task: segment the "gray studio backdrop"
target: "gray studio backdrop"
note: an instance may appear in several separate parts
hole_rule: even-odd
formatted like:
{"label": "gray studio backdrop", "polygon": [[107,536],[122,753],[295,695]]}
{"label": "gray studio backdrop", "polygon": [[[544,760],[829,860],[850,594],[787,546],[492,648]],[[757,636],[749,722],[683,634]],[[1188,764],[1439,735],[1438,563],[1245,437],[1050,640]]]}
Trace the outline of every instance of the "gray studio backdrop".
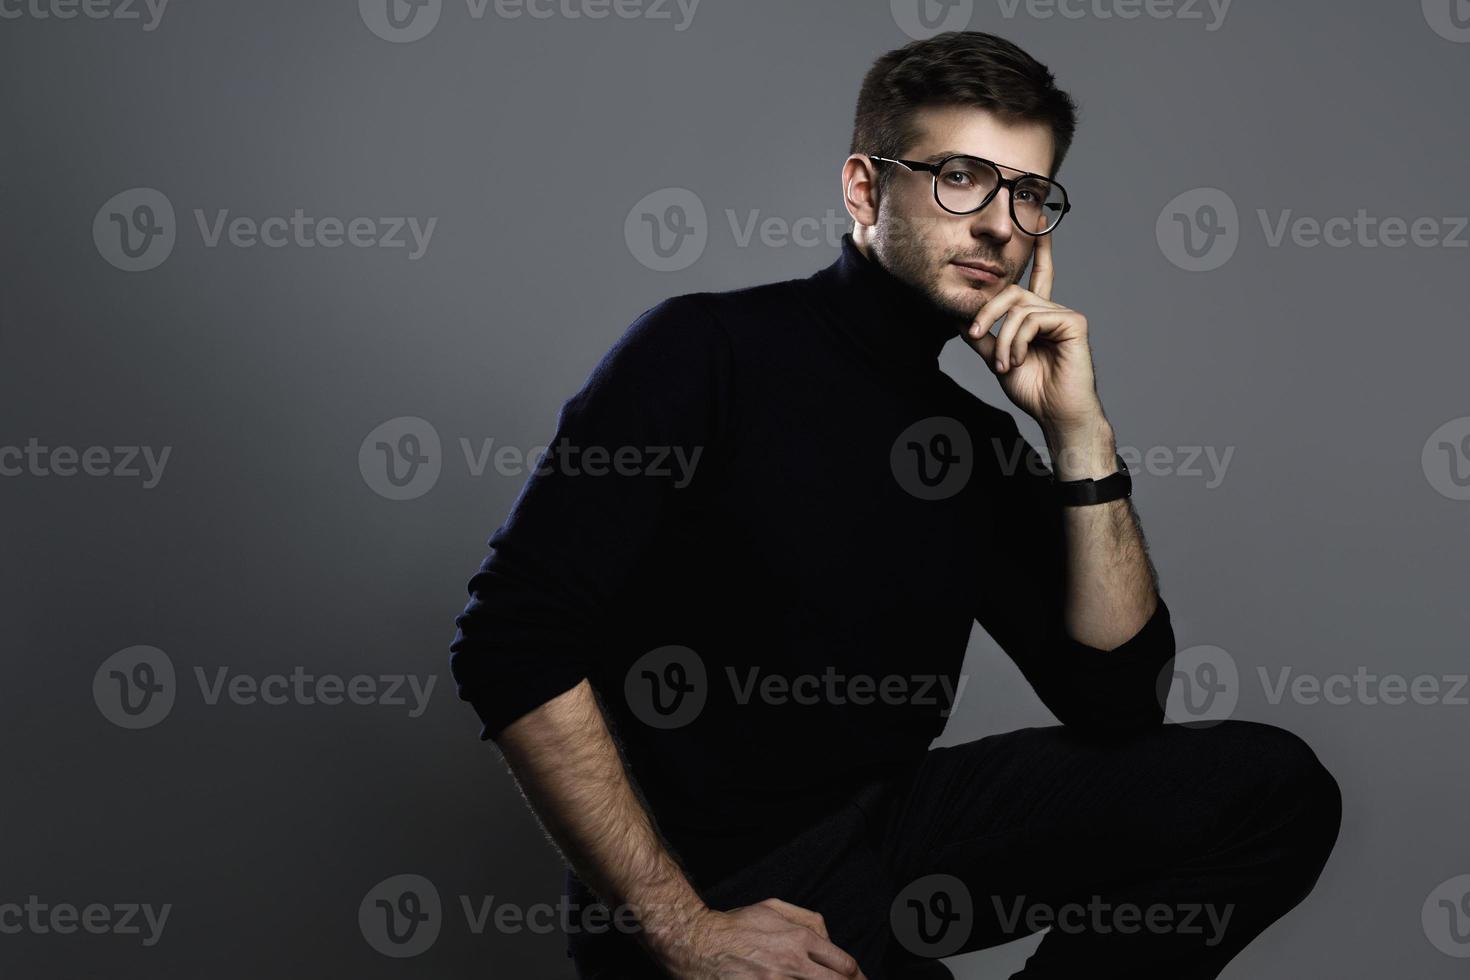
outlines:
{"label": "gray studio backdrop", "polygon": [[[1058,239],[1056,299],[1089,315],[1103,400],[1119,436],[1180,642],[1174,720],[1237,717],[1280,723],[1305,736],[1340,779],[1347,807],[1339,845],[1313,896],[1265,934],[1227,972],[1233,979],[1462,977],[1470,952],[1465,584],[1470,577],[1469,178],[1470,5],[1461,0],[1320,3],[1093,0],[782,2],[775,0],[476,0],[281,2],[0,0],[5,95],[0,140],[0,436],[5,747],[0,757],[0,975],[7,977],[570,977],[545,914],[560,894],[559,864],[448,674],[446,648],[471,575],[566,399],[632,318],[667,296],[808,275],[835,259],[844,219],[838,187],[859,77],[879,53],[946,27],[997,31],[1039,56],[1082,103],[1082,129],[1063,175],[1079,206]],[[979,628],[946,744],[1052,719]],[[973,351],[952,343],[942,366],[987,401],[1011,407]],[[1005,977],[1036,939],[950,961],[960,978]],[[417,931],[386,928],[388,909]]]}

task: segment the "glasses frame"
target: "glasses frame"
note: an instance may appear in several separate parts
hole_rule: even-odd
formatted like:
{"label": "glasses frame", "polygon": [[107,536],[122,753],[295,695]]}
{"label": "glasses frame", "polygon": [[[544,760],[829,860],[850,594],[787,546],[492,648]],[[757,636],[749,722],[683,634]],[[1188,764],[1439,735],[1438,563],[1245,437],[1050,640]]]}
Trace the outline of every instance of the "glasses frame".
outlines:
{"label": "glasses frame", "polygon": [[[1073,208],[1067,191],[1061,183],[1045,175],[1022,171],[970,154],[952,154],[935,163],[884,157],[867,154],[873,161],[898,164],[911,171],[930,172],[933,196],[937,205],[949,214],[966,215],[979,212],[991,203],[1002,187],[1008,190],[1008,206],[1013,223],[1025,234],[1035,237],[1051,234]],[[960,158],[974,160],[988,166],[995,172],[997,180],[996,186],[977,207],[967,211],[956,211],[944,205],[939,195],[937,180],[943,169],[950,161]],[[1044,231],[1034,233],[1025,228],[1015,212],[1014,192],[1016,184],[1027,178],[1038,178],[1048,181],[1062,192],[1062,201],[1058,204],[1042,205],[1049,209],[1059,209],[1055,222]],[[1000,172],[1001,168],[1019,171],[1017,177],[1007,178]]]}

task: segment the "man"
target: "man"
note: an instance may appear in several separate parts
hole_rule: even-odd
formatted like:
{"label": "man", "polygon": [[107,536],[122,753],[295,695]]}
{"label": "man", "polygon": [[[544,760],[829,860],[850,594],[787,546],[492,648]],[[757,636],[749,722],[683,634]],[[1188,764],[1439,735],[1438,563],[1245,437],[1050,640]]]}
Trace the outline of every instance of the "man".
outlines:
{"label": "man", "polygon": [[[1052,234],[1072,205],[1056,178],[1075,129],[1075,106],[1044,66],[999,37],[964,31],[914,43],[878,59],[863,84],[841,189],[854,226],[834,264],[806,279],[671,298],[640,315],[563,409],[550,451],[491,540],[451,647],[453,675],[571,867],[567,890],[578,909],[599,900],[617,915],[568,932],[581,977],[898,977],[948,973],[934,960],[1052,926],[1022,976],[1214,977],[1237,951],[1309,892],[1337,836],[1338,786],[1300,739],[1270,726],[1229,721],[1209,728],[1163,725],[1157,681],[1169,673],[1175,641],[1094,381],[1087,318],[1053,299]],[[1061,723],[929,751],[954,703],[969,632],[977,620],[1017,665]],[[982,402],[937,369],[940,347],[958,335],[983,358],[1011,402],[1038,422],[1051,455],[1050,471],[1007,412]]]}

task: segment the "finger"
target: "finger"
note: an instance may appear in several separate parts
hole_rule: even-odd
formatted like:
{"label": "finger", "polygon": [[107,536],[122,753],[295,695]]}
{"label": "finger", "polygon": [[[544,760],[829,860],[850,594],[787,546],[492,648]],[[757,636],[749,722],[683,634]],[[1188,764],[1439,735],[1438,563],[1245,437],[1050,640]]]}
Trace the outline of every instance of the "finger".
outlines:
{"label": "finger", "polygon": [[1023,363],[1035,339],[1039,337],[1045,340],[1061,341],[1068,336],[1069,318],[1074,315],[1068,311],[1053,307],[1031,307],[1026,310],[1023,320],[1012,341],[1010,363],[1015,366]]}
{"label": "finger", "polygon": [[995,362],[996,337],[987,333],[983,335],[977,340],[970,340],[971,344],[992,371],[998,373]]}
{"label": "finger", "polygon": [[830,938],[827,931],[823,917],[819,913],[784,901],[774,897],[766,900],[760,904],[765,904],[772,908],[788,920],[811,929],[825,940]]}
{"label": "finger", "polygon": [[1002,373],[1016,364],[1014,346],[1015,339],[1028,317],[1034,313],[1041,312],[1044,308],[1027,305],[1017,305],[1009,311],[1005,323],[997,333],[997,367]]}
{"label": "finger", "polygon": [[[808,956],[816,965],[826,968],[836,975],[845,978],[854,978],[862,975],[859,965],[855,958],[830,942],[820,941],[813,944],[808,950]],[[818,970],[815,975],[824,977],[830,975],[825,971]]]}
{"label": "finger", "polygon": [[1048,314],[1042,312],[1028,313],[1017,331],[1012,344],[1012,353],[1010,363],[1014,366],[1019,366],[1024,363],[1030,348],[1031,341],[1043,330],[1043,321]]}
{"label": "finger", "polygon": [[989,333],[996,321],[1012,307],[1029,295],[1028,291],[1015,284],[1011,284],[983,305],[966,333],[975,340]]}
{"label": "finger", "polygon": [[1047,301],[1051,300],[1054,270],[1051,235],[1046,234],[1037,238],[1033,256],[1032,269],[1029,283],[1031,291]]}

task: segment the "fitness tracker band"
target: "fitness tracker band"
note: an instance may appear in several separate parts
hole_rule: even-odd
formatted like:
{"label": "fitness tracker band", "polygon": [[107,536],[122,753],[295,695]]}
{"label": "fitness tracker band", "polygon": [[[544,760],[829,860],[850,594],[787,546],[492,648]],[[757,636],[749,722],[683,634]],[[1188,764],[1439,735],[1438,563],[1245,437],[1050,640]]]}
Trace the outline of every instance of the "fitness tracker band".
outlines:
{"label": "fitness tracker band", "polygon": [[1112,474],[1101,479],[1088,478],[1070,481],[1058,481],[1053,478],[1053,484],[1059,503],[1065,506],[1087,506],[1131,496],[1132,484],[1127,466],[1121,456],[1115,453],[1118,470]]}

